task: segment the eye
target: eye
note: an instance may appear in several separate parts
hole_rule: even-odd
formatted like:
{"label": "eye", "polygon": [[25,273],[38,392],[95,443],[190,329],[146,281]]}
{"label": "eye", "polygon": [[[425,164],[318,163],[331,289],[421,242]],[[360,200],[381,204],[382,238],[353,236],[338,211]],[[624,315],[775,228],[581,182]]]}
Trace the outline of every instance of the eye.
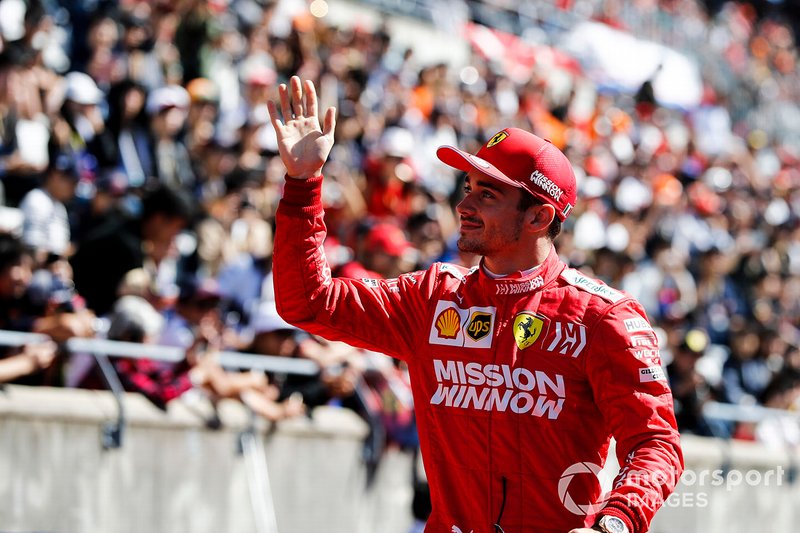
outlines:
{"label": "eye", "polygon": [[484,190],[481,192],[481,196],[482,198],[493,199],[495,198],[495,195],[491,192],[488,190]]}

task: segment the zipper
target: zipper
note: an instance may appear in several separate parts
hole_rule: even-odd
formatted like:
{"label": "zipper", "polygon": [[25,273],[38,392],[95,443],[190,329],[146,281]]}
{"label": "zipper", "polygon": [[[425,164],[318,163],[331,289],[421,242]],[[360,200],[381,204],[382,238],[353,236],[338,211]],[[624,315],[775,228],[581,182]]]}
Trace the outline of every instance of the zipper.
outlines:
{"label": "zipper", "polygon": [[502,476],[502,489],[503,487],[501,504],[498,516],[493,526],[496,533],[505,533],[503,528],[499,525],[503,514],[506,501],[506,490],[507,480],[505,476]]}

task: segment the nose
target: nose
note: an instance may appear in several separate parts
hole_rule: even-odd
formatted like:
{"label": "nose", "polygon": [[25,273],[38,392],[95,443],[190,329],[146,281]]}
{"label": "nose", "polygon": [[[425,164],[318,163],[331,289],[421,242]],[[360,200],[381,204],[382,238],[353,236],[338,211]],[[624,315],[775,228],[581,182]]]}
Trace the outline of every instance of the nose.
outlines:
{"label": "nose", "polygon": [[466,194],[462,200],[457,204],[456,209],[457,213],[461,216],[470,213],[474,213],[475,211],[474,201],[472,199],[470,194]]}

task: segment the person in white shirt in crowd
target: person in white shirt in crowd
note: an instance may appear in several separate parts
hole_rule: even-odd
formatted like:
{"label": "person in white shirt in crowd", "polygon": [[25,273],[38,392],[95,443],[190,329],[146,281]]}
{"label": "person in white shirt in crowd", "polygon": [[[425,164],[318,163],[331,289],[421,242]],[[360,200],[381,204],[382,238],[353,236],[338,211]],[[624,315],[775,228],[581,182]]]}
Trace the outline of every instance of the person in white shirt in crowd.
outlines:
{"label": "person in white shirt in crowd", "polygon": [[74,197],[80,176],[74,160],[70,155],[61,153],[51,157],[42,186],[32,190],[22,200],[20,208],[24,216],[22,239],[24,243],[35,250],[37,262],[41,264],[50,256],[56,256],[60,258],[68,257],[70,253],[70,228],[66,206]]}

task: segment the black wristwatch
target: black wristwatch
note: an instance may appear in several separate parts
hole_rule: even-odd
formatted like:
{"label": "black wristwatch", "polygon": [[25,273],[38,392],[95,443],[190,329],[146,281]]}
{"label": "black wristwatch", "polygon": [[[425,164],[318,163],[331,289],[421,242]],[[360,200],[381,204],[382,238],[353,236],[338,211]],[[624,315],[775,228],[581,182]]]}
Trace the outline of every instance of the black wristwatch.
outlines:
{"label": "black wristwatch", "polygon": [[603,515],[597,523],[597,527],[603,532],[608,533],[630,533],[629,530],[624,521],[619,518],[614,516]]}

